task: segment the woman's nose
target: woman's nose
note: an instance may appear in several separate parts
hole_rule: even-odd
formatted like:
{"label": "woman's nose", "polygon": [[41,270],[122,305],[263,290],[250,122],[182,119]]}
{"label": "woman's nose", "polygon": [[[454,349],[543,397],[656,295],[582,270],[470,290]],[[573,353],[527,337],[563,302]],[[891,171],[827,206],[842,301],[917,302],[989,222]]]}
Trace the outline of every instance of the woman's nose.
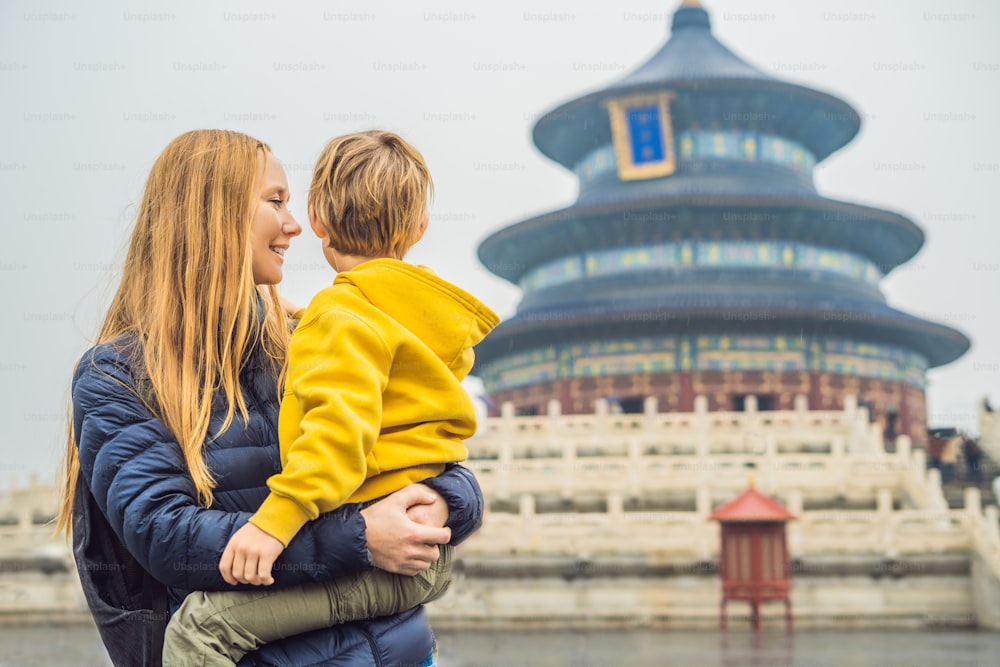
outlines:
{"label": "woman's nose", "polygon": [[290,237],[294,237],[300,235],[302,231],[301,225],[297,222],[292,214],[290,212],[282,224],[282,232]]}

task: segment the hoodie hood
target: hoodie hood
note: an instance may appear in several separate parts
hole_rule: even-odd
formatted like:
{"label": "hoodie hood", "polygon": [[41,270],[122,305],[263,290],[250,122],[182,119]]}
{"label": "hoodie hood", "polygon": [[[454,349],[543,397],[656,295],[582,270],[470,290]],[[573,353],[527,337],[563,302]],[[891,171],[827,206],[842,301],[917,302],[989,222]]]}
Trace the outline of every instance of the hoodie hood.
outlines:
{"label": "hoodie hood", "polygon": [[440,278],[427,267],[413,265],[394,259],[376,259],[364,263],[337,275],[334,285],[352,285],[374,306],[395,320],[421,340],[444,362],[451,368],[468,372],[472,365],[471,348],[484,339],[500,320],[494,311],[464,290]]}

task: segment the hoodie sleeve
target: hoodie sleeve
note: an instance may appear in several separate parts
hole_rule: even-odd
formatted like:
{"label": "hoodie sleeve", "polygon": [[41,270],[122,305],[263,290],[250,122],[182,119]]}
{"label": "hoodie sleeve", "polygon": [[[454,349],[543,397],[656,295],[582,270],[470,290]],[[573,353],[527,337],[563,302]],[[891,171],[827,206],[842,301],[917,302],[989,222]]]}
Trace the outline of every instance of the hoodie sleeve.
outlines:
{"label": "hoodie sleeve", "polygon": [[[100,346],[86,355],[76,369],[72,386],[74,425],[83,478],[112,527],[131,553],[153,576],[169,586],[187,590],[233,590],[219,575],[218,563],[228,539],[250,517],[250,512],[226,512],[199,507],[193,482],[189,476],[179,446],[162,422],[153,416],[138,397],[127,361],[108,346]],[[365,525],[357,506],[346,506],[328,518],[334,520],[313,522],[288,546],[274,570],[277,587],[347,575],[370,568],[364,535]]]}
{"label": "hoodie sleeve", "polygon": [[300,324],[292,338],[289,348],[285,390],[279,416],[279,437],[281,441],[283,470],[267,480],[271,493],[250,521],[285,544],[309,521],[344,504],[363,483],[370,472],[367,459],[377,439],[382,419],[382,396],[388,380],[392,358],[389,345],[362,317],[350,311],[334,308]]}

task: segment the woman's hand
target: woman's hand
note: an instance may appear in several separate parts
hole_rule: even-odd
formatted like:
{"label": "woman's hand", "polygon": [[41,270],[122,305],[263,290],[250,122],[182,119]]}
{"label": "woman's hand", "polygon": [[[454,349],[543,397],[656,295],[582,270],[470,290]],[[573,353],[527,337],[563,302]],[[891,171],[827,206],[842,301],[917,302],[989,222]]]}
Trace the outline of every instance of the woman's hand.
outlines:
{"label": "woman's hand", "polygon": [[422,484],[416,484],[412,486],[417,486],[425,490],[434,497],[433,503],[423,503],[411,505],[407,510],[407,515],[411,520],[424,525],[438,527],[444,527],[449,518],[449,508],[446,502],[438,492]]}
{"label": "woman's hand", "polygon": [[[447,518],[447,506],[439,494],[424,485],[415,484],[406,487],[360,511],[366,523],[366,539],[375,567],[397,574],[414,575],[427,570],[439,556],[438,544],[447,544],[451,538],[451,530],[442,526]],[[410,510],[420,522],[410,517]]]}

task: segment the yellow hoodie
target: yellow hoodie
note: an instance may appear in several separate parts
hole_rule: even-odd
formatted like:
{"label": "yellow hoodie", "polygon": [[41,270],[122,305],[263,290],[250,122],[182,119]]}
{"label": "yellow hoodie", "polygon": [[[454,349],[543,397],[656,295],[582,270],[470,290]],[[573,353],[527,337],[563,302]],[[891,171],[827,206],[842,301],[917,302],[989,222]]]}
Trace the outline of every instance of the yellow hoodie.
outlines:
{"label": "yellow hoodie", "polygon": [[427,269],[391,259],[375,259],[338,274],[332,286],[319,292],[309,304],[292,336],[288,353],[289,362],[278,427],[283,470],[267,480],[271,493],[250,521],[286,545],[306,522],[347,502],[361,502],[377,498],[440,473],[446,463],[464,460],[468,455],[464,440],[476,432],[476,407],[461,384],[475,360],[472,348],[500,322],[496,314],[470,294],[440,278]]}

